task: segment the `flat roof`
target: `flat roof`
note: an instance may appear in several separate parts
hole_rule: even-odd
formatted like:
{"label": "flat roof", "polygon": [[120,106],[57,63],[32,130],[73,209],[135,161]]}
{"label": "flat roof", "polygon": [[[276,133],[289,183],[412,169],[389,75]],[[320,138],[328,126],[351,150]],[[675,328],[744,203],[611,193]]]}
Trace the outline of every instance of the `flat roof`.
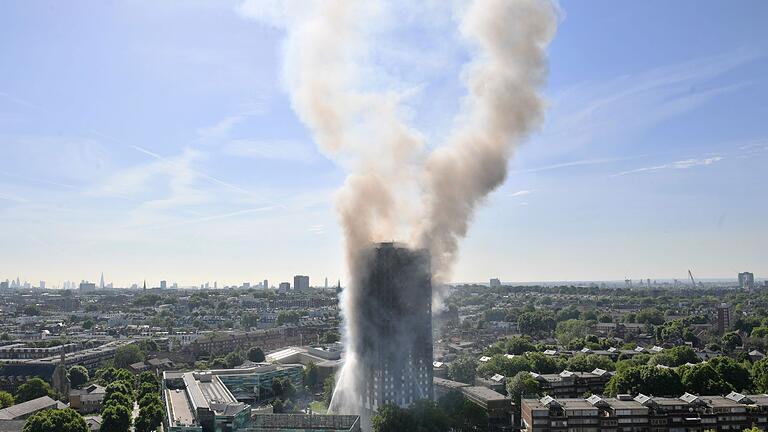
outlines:
{"label": "flat roof", "polygon": [[469,387],[469,384],[459,382],[441,378],[437,377],[433,377],[433,384],[438,386],[450,388],[457,389],[465,387]]}
{"label": "flat roof", "polygon": [[614,398],[605,398],[603,399],[612,409],[624,409],[643,410],[648,411],[648,408],[642,404],[636,401],[632,400],[621,400]]}
{"label": "flat roof", "polygon": [[170,416],[169,420],[172,425],[195,425],[195,418],[193,414],[192,409],[188,401],[184,390],[174,389],[176,390],[166,390],[166,399],[169,405],[169,412]]}
{"label": "flat roof", "polygon": [[210,382],[197,382],[201,392],[208,402],[209,404],[214,403],[237,403],[236,399],[231,394],[221,382],[218,377],[214,377]]}
{"label": "flat roof", "polygon": [[485,387],[479,386],[467,386],[462,388],[462,392],[467,393],[480,399],[484,401],[498,401],[509,400],[509,398],[495,391]]}

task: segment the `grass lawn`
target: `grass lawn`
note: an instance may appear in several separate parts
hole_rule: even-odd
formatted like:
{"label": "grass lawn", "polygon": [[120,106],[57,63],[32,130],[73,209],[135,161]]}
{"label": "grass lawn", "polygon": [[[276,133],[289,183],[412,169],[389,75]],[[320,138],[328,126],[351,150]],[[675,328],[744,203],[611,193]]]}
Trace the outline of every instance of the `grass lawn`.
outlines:
{"label": "grass lawn", "polygon": [[328,408],[324,401],[316,401],[309,404],[309,405],[313,413],[324,414],[328,413],[327,412]]}

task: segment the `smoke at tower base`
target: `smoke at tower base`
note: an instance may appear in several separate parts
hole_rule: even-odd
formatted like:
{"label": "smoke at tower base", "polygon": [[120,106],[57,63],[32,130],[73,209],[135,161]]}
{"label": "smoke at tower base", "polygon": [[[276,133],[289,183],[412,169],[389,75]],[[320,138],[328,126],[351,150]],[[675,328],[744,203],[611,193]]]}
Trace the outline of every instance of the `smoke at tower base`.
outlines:
{"label": "smoke at tower base", "polygon": [[407,407],[418,399],[432,399],[432,363],[433,351],[431,317],[432,290],[429,252],[424,249],[413,249],[394,243],[378,243],[360,251],[358,279],[354,281],[355,290],[347,290],[343,299],[343,308],[347,313],[347,320],[356,324],[347,328],[345,365],[339,377],[330,408],[331,412],[354,412],[367,417],[380,406],[389,403]]}
{"label": "smoke at tower base", "polygon": [[[439,304],[444,294],[441,283],[449,281],[461,239],[466,235],[477,206],[506,179],[508,162],[516,147],[542,120],[544,103],[538,91],[547,74],[546,49],[556,30],[556,7],[548,0],[472,0],[430,3],[437,6],[454,4],[458,31],[471,47],[470,59],[461,75],[467,88],[455,126],[443,145],[425,155],[425,137],[409,125],[402,112],[409,92],[396,89],[375,89],[365,80],[376,66],[369,64],[377,29],[381,28],[388,7],[404,7],[421,2],[392,2],[381,0],[244,0],[238,9],[243,15],[286,30],[284,76],[294,110],[312,133],[319,147],[349,173],[337,196],[337,206],[345,236],[346,258],[349,279],[342,303],[346,351],[345,364],[339,376],[333,404],[337,411],[354,413],[370,398],[365,369],[371,360],[366,349],[371,343],[361,335],[371,334],[370,326],[389,321],[375,310],[362,309],[368,304],[360,300],[372,285],[385,294],[394,287],[369,278],[373,251],[370,245],[383,239],[410,238],[410,245],[428,250],[431,256],[432,304]],[[394,385],[386,373],[382,381],[371,383],[378,392],[386,392]],[[397,310],[406,323],[411,309]],[[414,398],[424,395],[414,390]],[[395,365],[403,359],[393,358]]]}

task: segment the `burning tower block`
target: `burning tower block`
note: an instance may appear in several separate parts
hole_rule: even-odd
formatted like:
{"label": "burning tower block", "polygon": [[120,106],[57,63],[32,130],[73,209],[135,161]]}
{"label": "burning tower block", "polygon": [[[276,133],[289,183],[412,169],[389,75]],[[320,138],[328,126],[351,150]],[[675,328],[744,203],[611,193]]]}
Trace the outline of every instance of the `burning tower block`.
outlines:
{"label": "burning tower block", "polygon": [[361,377],[361,401],[365,411],[374,412],[379,406],[390,403],[405,407],[420,399],[433,399],[433,349],[431,319],[432,295],[430,256],[427,250],[411,249],[395,243],[377,243],[365,252],[366,265],[360,280],[359,291],[352,301],[351,309],[358,314],[356,321],[360,326],[350,334],[359,356]]}

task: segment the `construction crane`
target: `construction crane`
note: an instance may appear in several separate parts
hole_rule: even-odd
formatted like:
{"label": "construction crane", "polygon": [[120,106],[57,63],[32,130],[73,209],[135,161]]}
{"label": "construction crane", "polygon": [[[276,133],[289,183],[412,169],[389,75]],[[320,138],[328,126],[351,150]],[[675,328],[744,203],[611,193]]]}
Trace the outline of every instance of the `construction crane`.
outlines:
{"label": "construction crane", "polygon": [[693,275],[690,269],[689,268],[688,273],[689,277],[692,283],[693,288],[696,288],[697,285]]}

